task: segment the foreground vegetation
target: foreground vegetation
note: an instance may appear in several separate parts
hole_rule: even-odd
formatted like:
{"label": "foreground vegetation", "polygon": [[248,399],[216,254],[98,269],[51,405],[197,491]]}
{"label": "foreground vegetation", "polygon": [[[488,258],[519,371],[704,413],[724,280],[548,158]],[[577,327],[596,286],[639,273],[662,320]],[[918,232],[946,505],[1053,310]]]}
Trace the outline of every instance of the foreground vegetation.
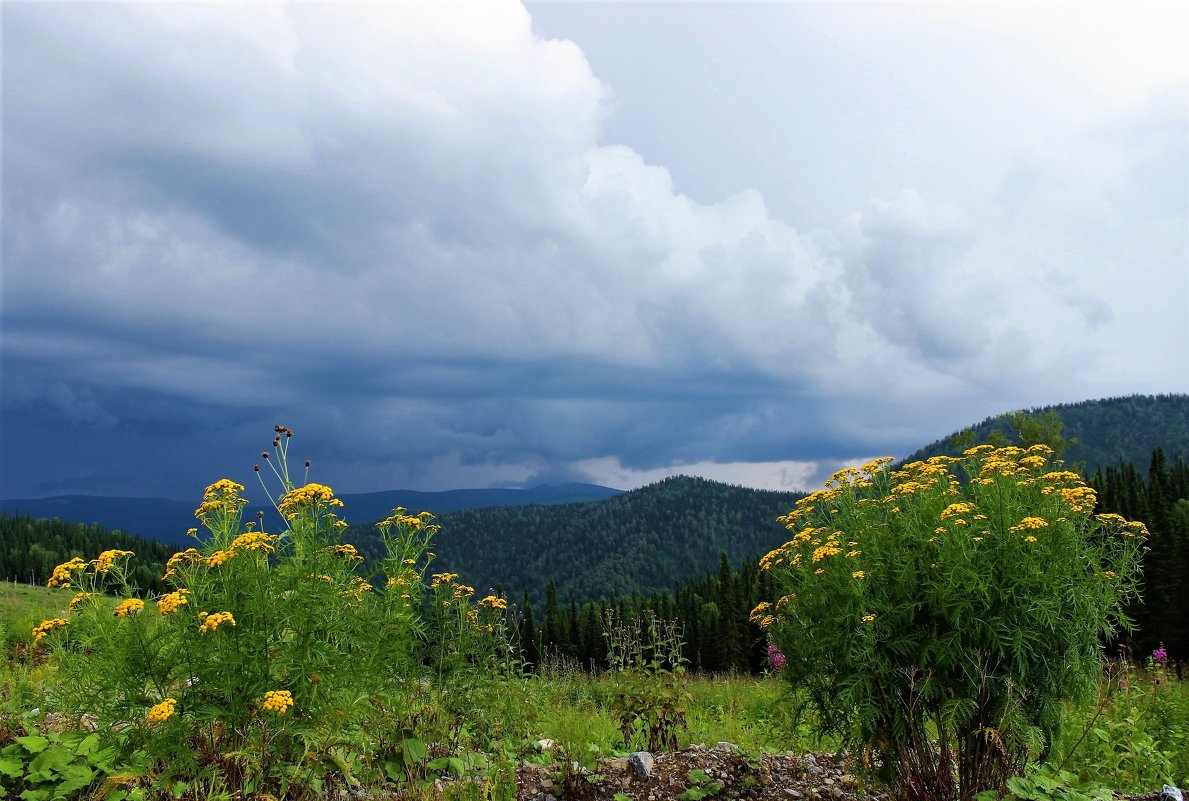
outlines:
{"label": "foreground vegetation", "polygon": [[1043,447],[973,448],[958,459],[939,458],[891,471],[883,461],[836,475],[827,489],[805,499],[784,519],[793,539],[761,560],[773,594],[751,612],[757,627],[769,633],[770,677],[706,679],[689,675],[682,628],[654,613],[626,619],[609,610],[601,623],[606,658],[598,675],[585,675],[564,653],[543,651],[535,672],[526,670],[520,624],[501,593],[481,595],[450,571],[433,572],[433,516],[398,509],[377,525],[383,552],[365,576],[356,547],[341,540],[340,503],[330,488],[289,473],[289,430],[281,426],[261,472],[275,480],[279,534],[244,519],[244,487],[224,479],[209,486],[195,515],[208,533],[199,546],[172,555],[164,566],[165,592],[137,594],[132,552],[116,548],[58,564],[50,578],[49,610],[38,610],[39,596],[13,587],[0,622],[9,645],[0,683],[0,787],[29,801],[93,794],[116,801],[149,797],[298,799],[380,788],[430,791],[424,780],[445,773],[482,779],[433,787],[436,794],[509,799],[525,758],[552,761],[564,789],[577,793],[598,757],[633,749],[674,750],[694,742],[728,740],[749,751],[848,747],[856,768],[903,799],[954,801],[1011,793],[1024,797],[1095,792],[1088,779],[1131,791],[1185,778],[1186,695],[1167,673],[1168,653],[1159,648],[1146,672],[1105,672],[1099,638],[1112,636],[1134,591],[1145,526],[1114,515],[1093,515],[1095,492]]}

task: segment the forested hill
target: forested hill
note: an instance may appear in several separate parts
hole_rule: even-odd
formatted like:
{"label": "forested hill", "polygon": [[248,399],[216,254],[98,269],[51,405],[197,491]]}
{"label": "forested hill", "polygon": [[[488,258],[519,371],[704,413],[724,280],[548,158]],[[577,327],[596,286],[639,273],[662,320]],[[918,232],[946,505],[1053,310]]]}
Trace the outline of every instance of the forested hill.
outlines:
{"label": "forested hill", "polygon": [[[481,592],[500,586],[516,599],[526,589],[536,598],[550,580],[555,581],[560,599],[583,601],[617,595],[672,590],[675,583],[696,579],[716,570],[724,550],[735,564],[756,558],[787,540],[787,533],[775,518],[789,511],[801,494],[755,490],[681,475],[598,502],[549,506],[537,505],[460,511],[441,516],[433,550],[439,555],[433,569],[460,573],[461,579]],[[353,526],[344,538],[372,556],[376,545],[374,529]]]}
{"label": "forested hill", "polygon": [[933,443],[906,458],[908,462],[925,459],[936,455],[957,455],[963,448],[961,437],[970,431],[972,443],[994,442],[997,437],[1014,443],[1020,439],[1019,424],[1042,432],[1051,426],[1054,417],[1060,421],[1060,436],[1075,442],[1064,451],[1063,457],[1069,464],[1079,466],[1087,476],[1099,469],[1124,464],[1147,465],[1154,449],[1160,446],[1169,457],[1189,456],[1189,394],[1137,395],[1050,406],[1005,414],[989,418],[961,433]]}
{"label": "forested hill", "polygon": [[88,561],[97,557],[100,552],[111,549],[130,550],[137,557],[130,562],[130,582],[142,591],[161,592],[166,589],[162,578],[165,563],[176,550],[174,546],[137,537],[118,531],[109,531],[97,525],[65,522],[55,519],[34,519],[0,513],[0,579],[44,585],[52,574],[54,567],[76,556]]}

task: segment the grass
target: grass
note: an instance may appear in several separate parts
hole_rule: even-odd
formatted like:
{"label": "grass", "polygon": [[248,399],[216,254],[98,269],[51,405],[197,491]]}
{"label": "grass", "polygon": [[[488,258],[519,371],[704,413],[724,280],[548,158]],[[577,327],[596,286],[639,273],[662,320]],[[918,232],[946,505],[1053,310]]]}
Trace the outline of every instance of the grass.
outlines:
{"label": "grass", "polygon": [[[545,676],[496,682],[479,677],[466,686],[427,690],[426,702],[437,711],[421,737],[461,754],[500,754],[508,767],[533,756],[541,739],[555,742],[554,758],[591,765],[595,759],[636,750],[641,743],[623,741],[614,702],[615,677],[607,674],[591,676],[564,665],[551,668]],[[1104,685],[1097,701],[1068,709],[1065,730],[1054,744],[1046,765],[1053,770],[1061,768],[1084,782],[1097,782],[1123,792],[1144,793],[1159,789],[1162,783],[1189,785],[1189,685],[1159,673],[1132,670],[1126,691]],[[685,728],[678,732],[678,746],[726,741],[750,752],[836,750],[837,743],[818,738],[811,721],[794,719],[789,687],[773,677],[731,676],[690,676],[686,685]],[[70,597],[70,592],[7,582],[0,584],[0,634],[6,658],[0,658],[0,746],[41,724],[33,709],[53,707],[44,690],[55,666],[29,645],[31,628],[45,618],[60,615]]]}

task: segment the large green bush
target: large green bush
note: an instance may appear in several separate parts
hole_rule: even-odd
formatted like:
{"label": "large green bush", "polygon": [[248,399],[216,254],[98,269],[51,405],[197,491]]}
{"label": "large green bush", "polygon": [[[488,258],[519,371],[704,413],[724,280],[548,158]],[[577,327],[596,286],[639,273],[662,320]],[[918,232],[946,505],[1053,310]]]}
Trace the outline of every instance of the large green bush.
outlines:
{"label": "large green bush", "polygon": [[784,520],[793,539],[761,560],[786,593],[772,604],[762,604],[752,613],[788,658],[783,674],[804,692],[825,730],[863,747],[906,799],[968,799],[982,790],[1002,790],[1007,778],[1047,749],[1061,721],[1061,701],[1091,693],[1100,674],[1103,640],[1124,623],[1123,603],[1134,594],[1145,527],[1114,515],[1094,516],[1094,493],[1077,474],[1061,468],[1046,445],[1027,448],[972,448],[961,458],[937,457],[892,471],[886,459],[837,473],[824,489],[805,498]]}
{"label": "large green bush", "polygon": [[[209,534],[202,544],[171,557],[164,577],[173,590],[147,602],[132,596],[126,580],[129,551],[106,551],[90,563],[76,558],[56,569],[50,583],[75,593],[66,616],[47,620],[33,631],[38,646],[56,650],[59,664],[51,700],[68,721],[85,717],[126,758],[147,754],[150,778],[161,786],[198,780],[205,794],[265,794],[288,799],[323,792],[329,778],[340,788],[356,785],[361,777],[404,778],[425,758],[426,699],[461,671],[488,670],[506,650],[496,647],[503,633],[504,600],[492,596],[473,604],[473,591],[450,573],[427,576],[434,525],[426,514],[416,516],[399,509],[379,525],[387,553],[378,578],[358,574],[360,559],[353,546],[338,541],[340,502],[327,485],[291,482],[286,457],[289,432],[279,428],[272,462],[282,490],[275,502],[282,523],[277,535],[242,520],[243,487],[224,478],[208,487],[196,515]],[[96,602],[100,591],[114,587],[123,597],[116,607]]]}

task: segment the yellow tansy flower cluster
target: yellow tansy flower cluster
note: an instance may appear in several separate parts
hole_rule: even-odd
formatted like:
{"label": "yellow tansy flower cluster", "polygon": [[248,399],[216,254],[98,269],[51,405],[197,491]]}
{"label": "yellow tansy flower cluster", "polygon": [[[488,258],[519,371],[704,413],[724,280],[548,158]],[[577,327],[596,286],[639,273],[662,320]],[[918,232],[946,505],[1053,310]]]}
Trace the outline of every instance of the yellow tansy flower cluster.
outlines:
{"label": "yellow tansy flower cluster", "polygon": [[479,601],[479,606],[501,611],[506,611],[507,607],[506,599],[492,595],[488,595]]}
{"label": "yellow tansy flower cluster", "polygon": [[262,710],[272,712],[280,716],[284,715],[288,709],[293,706],[293,701],[291,693],[286,690],[273,690],[265,693],[261,707]]}
{"label": "yellow tansy flower cluster", "polygon": [[160,598],[157,602],[158,611],[162,616],[167,615],[175,611],[182,606],[188,604],[188,596],[191,592],[187,589],[181,589],[175,592],[167,594]]}
{"label": "yellow tansy flower cluster", "polygon": [[116,549],[103,551],[94,562],[96,573],[101,573],[110,570],[114,565],[116,560],[133,556],[134,552]]}
{"label": "yellow tansy flower cluster", "polygon": [[970,513],[975,509],[975,504],[968,502],[960,502],[951,504],[944,509],[940,515],[940,520],[946,520]]}
{"label": "yellow tansy flower cluster", "polygon": [[148,723],[160,723],[166,721],[175,714],[176,700],[172,698],[167,698],[162,701],[151,708],[145,717]]}
{"label": "yellow tansy flower cluster", "polygon": [[282,516],[289,520],[294,519],[301,510],[322,505],[329,507],[343,507],[342,501],[334,497],[332,489],[328,486],[315,483],[311,483],[286,493],[281,500],[279,507]]}
{"label": "yellow tansy flower cluster", "polygon": [[183,551],[172,554],[166,564],[166,569],[164,577],[168,578],[176,573],[179,566],[184,564],[189,565],[199,564],[204,560],[199,551],[191,547]]}
{"label": "yellow tansy flower cluster", "polygon": [[61,618],[52,618],[44,621],[40,624],[32,629],[32,636],[35,644],[46,638],[55,628],[68,626],[68,620]]}
{"label": "yellow tansy flower cluster", "polygon": [[142,612],[144,608],[144,601],[136,598],[128,598],[121,602],[113,612],[114,616],[122,618],[134,614],[138,614]]}
{"label": "yellow tansy flower cluster", "polygon": [[362,560],[363,557],[359,555],[355,547],[350,544],[341,544],[333,547],[333,551],[334,555],[348,560]]}
{"label": "yellow tansy flower cluster", "polygon": [[1050,524],[1042,518],[1034,517],[1026,517],[1018,524],[1008,529],[1013,532],[1017,532],[1029,530],[1038,530],[1046,527]]}
{"label": "yellow tansy flower cluster", "polygon": [[762,628],[767,629],[776,622],[776,618],[770,613],[772,605],[768,602],[761,602],[753,609],[749,615],[749,620]]}
{"label": "yellow tansy flower cluster", "polygon": [[276,537],[263,532],[250,531],[237,537],[231,544],[229,548],[229,554],[233,557],[245,552],[253,552],[276,553],[275,543]]}
{"label": "yellow tansy flower cluster", "polygon": [[458,574],[452,573],[438,573],[432,575],[431,587],[436,587],[440,585],[452,582],[458,578]]}
{"label": "yellow tansy flower cluster", "polygon": [[47,587],[53,588],[58,587],[66,588],[72,586],[71,582],[72,574],[76,571],[80,571],[86,569],[87,563],[79,557],[74,557],[67,562],[59,565],[55,567],[50,578],[47,583]]}
{"label": "yellow tansy flower cluster", "polygon": [[226,624],[234,627],[237,623],[229,611],[210,613],[200,612],[197,617],[200,622],[199,632],[202,633],[212,632],[218,629],[220,625]]}
{"label": "yellow tansy flower cluster", "polygon": [[84,592],[77,592],[72,598],[68,604],[68,610],[73,611],[87,601],[92,597],[92,593]]}

